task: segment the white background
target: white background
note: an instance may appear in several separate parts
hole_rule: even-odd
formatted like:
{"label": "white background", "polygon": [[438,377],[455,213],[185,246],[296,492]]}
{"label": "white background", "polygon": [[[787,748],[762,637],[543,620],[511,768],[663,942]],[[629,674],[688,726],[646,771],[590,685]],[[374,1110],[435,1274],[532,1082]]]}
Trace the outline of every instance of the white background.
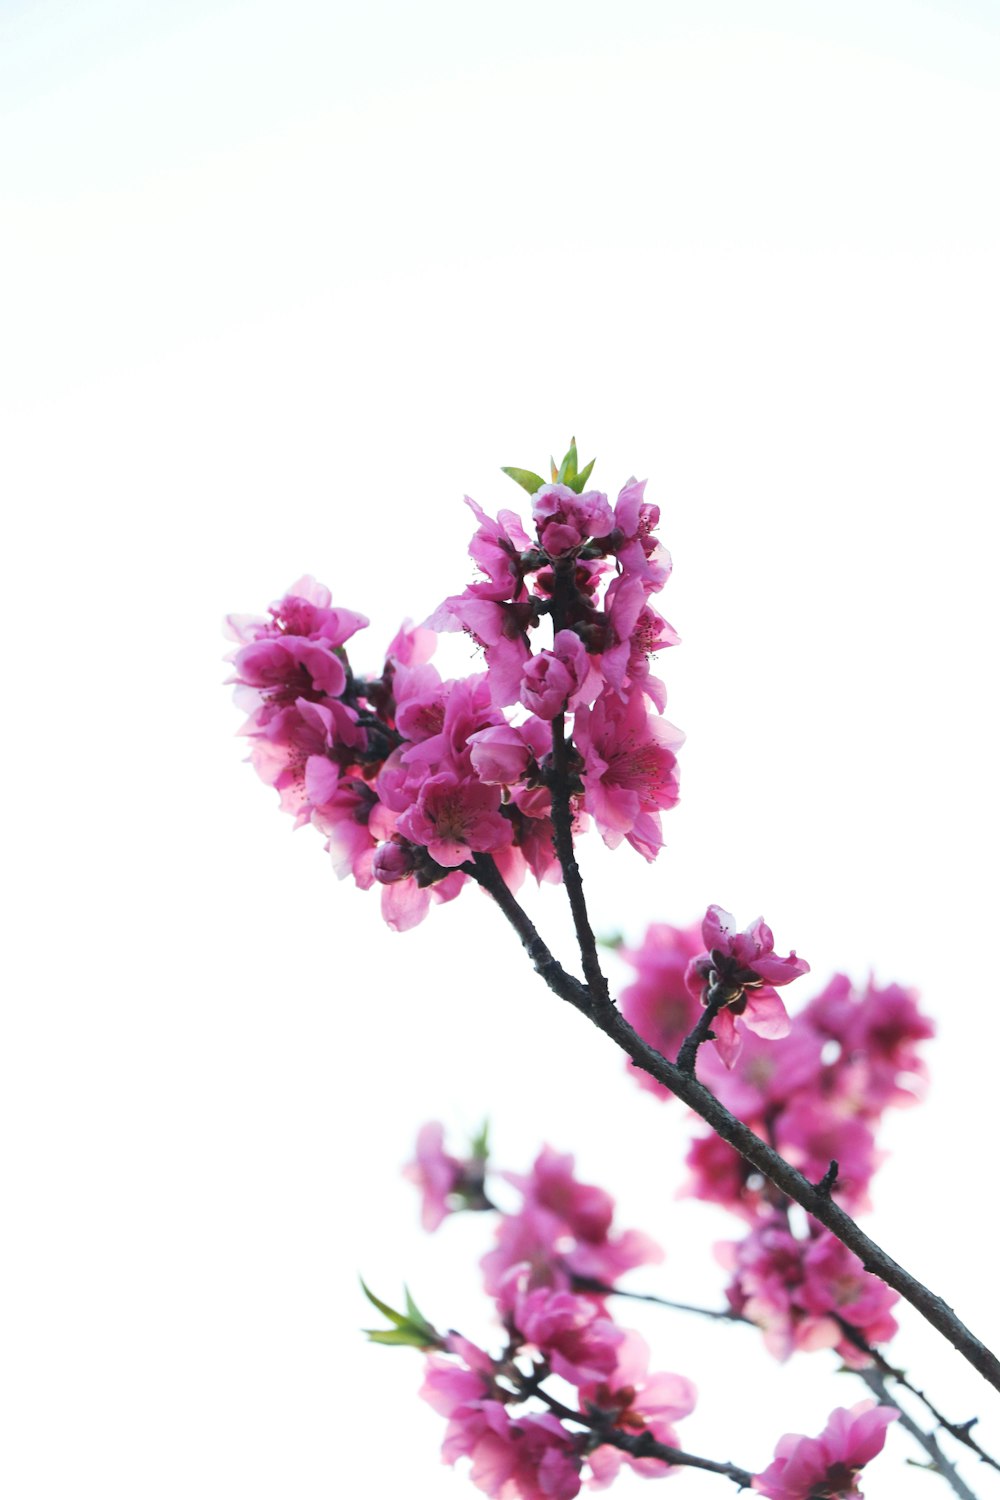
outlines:
{"label": "white background", "polygon": [[[405,1278],[432,1319],[490,1337],[475,1264],[490,1226],[472,1217],[421,1237],[412,1190],[398,1175],[424,1118],[471,1130],[489,1113],[501,1164],[524,1169],[542,1140],[577,1152],[580,1174],[619,1193],[622,1219],[662,1239],[668,1262],[633,1279],[679,1297],[719,1301],[711,1244],[739,1227],[675,1196],[684,1146],[682,1112],[639,1095],[606,1041],[548,995],[474,890],[406,936],[387,933],[373,898],[335,881],[315,833],[295,835],[246,765],[220,663],[222,612],[260,610],[306,569],[374,621],[353,656],[369,668],[404,614],[419,619],[469,578],[467,490],[491,511],[518,498],[498,465],[538,467],[575,432],[602,488],[647,475],[676,567],[662,606],[685,640],[664,662],[672,718],[687,730],[681,807],[666,819],[668,848],[652,868],[627,849],[586,858],[598,926],[637,937],[650,918],[688,922],[716,900],[747,922],[760,911],[823,979],[835,968],[917,983],[940,1026],[930,1103],[892,1121],[870,1229],[995,1344],[996,887],[995,610],[1000,213],[997,9],[988,3],[446,3],[4,2],[0,17],[5,690],[11,977],[3,1008],[0,1493],[17,1500],[469,1495],[468,1480],[439,1466],[440,1419],[415,1399],[420,1357],[365,1345],[358,1270],[391,1301]],[[702,1400],[683,1432],[690,1449],[760,1469],[783,1430],[819,1431],[832,1407],[865,1395],[821,1353],[775,1367],[752,1332],[639,1310],[659,1367],[693,1375]],[[983,1442],[1000,1449],[1000,1398],[906,1313],[898,1353],[957,1420],[981,1413]],[[865,1485],[872,1498],[946,1496],[941,1480],[901,1466],[908,1440],[897,1432]],[[732,1492],[722,1479],[686,1472],[670,1482],[676,1500]],[[532,906],[568,953],[558,892]],[[979,1495],[998,1495],[997,1476],[967,1463]]]}

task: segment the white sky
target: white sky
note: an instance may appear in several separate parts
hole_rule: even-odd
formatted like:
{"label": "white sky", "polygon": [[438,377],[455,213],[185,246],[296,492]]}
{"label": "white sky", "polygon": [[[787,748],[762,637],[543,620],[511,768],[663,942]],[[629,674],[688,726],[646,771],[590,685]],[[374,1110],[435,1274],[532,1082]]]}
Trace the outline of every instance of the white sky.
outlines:
{"label": "white sky", "polygon": [[[405,613],[419,618],[468,579],[466,490],[490,510],[517,499],[499,464],[537,466],[575,430],[603,488],[648,475],[676,566],[662,605],[685,641],[665,662],[672,718],[686,730],[682,806],[665,821],[669,847],[652,870],[628,850],[587,858],[597,925],[637,937],[648,919],[690,920],[714,899],[747,921],[759,912],[815,966],[914,982],[941,1023],[930,1106],[894,1121],[870,1230],[996,1345],[994,1159],[995,665],[1000,23],[985,3],[523,4],[5,2],[0,11],[0,290],[5,609],[17,632],[8,727],[12,966],[0,1067],[3,1230],[0,1491],[14,1500],[456,1496],[474,1491],[437,1462],[442,1422],[414,1399],[418,1357],[365,1346],[358,1271],[391,1302],[404,1277],[431,1318],[486,1336],[476,1263],[490,1229],[472,1218],[420,1237],[412,1191],[397,1175],[424,1118],[472,1128],[488,1112],[502,1165],[526,1167],[541,1140],[577,1152],[580,1175],[620,1193],[623,1219],[661,1238],[669,1261],[635,1283],[714,1303],[722,1290],[708,1247],[736,1224],[674,1197],[685,1143],[680,1114],[638,1094],[607,1044],[549,997],[474,891],[401,938],[382,928],[375,899],[337,884],[311,831],[295,837],[247,766],[222,678],[220,615],[259,609],[306,569],[374,622],[354,655],[370,666]],[[819,1354],[776,1369],[752,1334],[639,1311],[660,1367],[692,1374],[703,1395],[683,1434],[690,1449],[761,1468],[783,1430],[819,1431],[830,1409],[864,1394]],[[957,1419],[981,1413],[983,1441],[1000,1448],[997,1398],[909,1316],[898,1352]],[[893,1433],[868,1500],[947,1495],[941,1481],[900,1466],[907,1440]],[[694,1472],[670,1481],[676,1500],[731,1491]],[[566,929],[557,896],[534,907],[565,952]],[[1000,1494],[995,1475],[963,1465],[981,1497]]]}

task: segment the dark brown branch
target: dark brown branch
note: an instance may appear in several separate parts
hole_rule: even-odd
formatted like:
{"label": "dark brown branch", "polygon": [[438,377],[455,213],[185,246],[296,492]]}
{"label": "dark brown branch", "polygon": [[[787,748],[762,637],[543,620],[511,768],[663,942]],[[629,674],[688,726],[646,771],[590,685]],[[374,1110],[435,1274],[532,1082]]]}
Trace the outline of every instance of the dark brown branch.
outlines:
{"label": "dark brown branch", "polygon": [[711,1027],[718,1014],[733,996],[729,987],[719,984],[712,985],[705,997],[704,1008],[694,1028],[681,1044],[676,1061],[676,1066],[684,1073],[694,1076],[697,1053],[701,1045],[714,1037]]}
{"label": "dark brown branch", "polygon": [[596,940],[589,918],[580,871],[576,859],[573,837],[569,787],[568,746],[565,734],[565,714],[561,713],[552,721],[552,774],[549,784],[552,801],[552,817],[555,849],[562,871],[573,920],[586,982],[593,994],[610,1004],[608,982],[601,967]]}
{"label": "dark brown branch", "polygon": [[632,1433],[617,1427],[594,1409],[587,1413],[573,1410],[548,1393],[535,1381],[529,1379],[521,1385],[521,1393],[534,1395],[543,1401],[554,1414],[564,1421],[571,1421],[589,1429],[593,1435],[592,1447],[607,1445],[613,1446],[635,1458],[656,1458],[669,1465],[695,1468],[721,1475],[731,1480],[741,1489],[750,1488],[753,1476],[750,1472],[731,1463],[710,1460],[659,1442],[647,1431]]}
{"label": "dark brown branch", "polygon": [[733,1114],[696,1078],[686,1074],[641,1038],[611,1002],[564,971],[508,888],[489,856],[479,855],[466,869],[490,893],[519,936],[534,966],[554,992],[587,1017],[639,1066],[678,1097],[773,1184],[826,1227],[859,1258],[866,1269],[902,1295],[996,1390],[1000,1391],[1000,1360],[959,1319],[952,1308],[911,1274],[871,1239],[833,1199],[828,1197]]}

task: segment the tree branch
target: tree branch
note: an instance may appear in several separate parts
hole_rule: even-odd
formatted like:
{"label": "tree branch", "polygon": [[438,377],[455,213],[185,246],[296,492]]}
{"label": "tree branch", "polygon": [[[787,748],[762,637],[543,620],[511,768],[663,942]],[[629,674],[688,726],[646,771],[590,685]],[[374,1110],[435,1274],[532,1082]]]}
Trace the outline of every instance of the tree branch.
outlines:
{"label": "tree branch", "polygon": [[521,1387],[522,1393],[535,1395],[545,1403],[551,1411],[563,1421],[572,1421],[589,1429],[596,1440],[591,1446],[611,1445],[637,1459],[656,1458],[669,1465],[697,1468],[727,1477],[741,1489],[750,1488],[753,1477],[752,1473],[731,1463],[710,1460],[659,1442],[647,1431],[632,1433],[615,1426],[593,1408],[589,1414],[573,1410],[548,1393],[536,1381],[528,1381]]}
{"label": "tree branch", "polygon": [[555,993],[578,1010],[610,1038],[639,1067],[670,1090],[780,1190],[818,1220],[859,1257],[865,1269],[879,1277],[918,1310],[995,1389],[1000,1391],[1000,1360],[957,1316],[953,1309],[876,1244],[836,1202],[821,1191],[733,1114],[696,1078],[685,1073],[640,1037],[611,1002],[563,970],[505,883],[489,855],[476,855],[473,863],[464,867],[492,896],[520,938],[536,970]]}

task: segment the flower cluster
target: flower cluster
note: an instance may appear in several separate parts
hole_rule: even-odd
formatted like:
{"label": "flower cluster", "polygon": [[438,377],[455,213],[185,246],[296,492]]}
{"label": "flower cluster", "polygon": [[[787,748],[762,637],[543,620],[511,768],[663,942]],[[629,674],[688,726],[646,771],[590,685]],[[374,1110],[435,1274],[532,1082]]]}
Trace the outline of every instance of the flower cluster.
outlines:
{"label": "flower cluster", "polygon": [[[659,510],[644,500],[644,484],[630,480],[613,504],[599,491],[583,491],[574,443],[552,483],[512,470],[533,496],[533,535],[510,510],[493,520],[469,499],[478,526],[469,551],[483,577],[442,604],[425,627],[402,629],[390,645],[379,677],[355,677],[344,647],[366,617],[332,606],[329,591],[310,577],[299,580],[265,617],[229,617],[237,700],[250,713],[242,732],[251,738],[251,761],[300,824],[311,822],[325,834],[338,875],[351,875],[362,888],[380,883],[384,918],[397,931],[421,921],[431,901],[455,897],[482,856],[491,858],[513,890],[530,870],[539,881],[561,878],[553,841],[553,790],[564,800],[569,824],[579,831],[591,815],[610,847],[625,840],[651,860],[661,847],[660,812],[677,802],[676,750],[683,736],[659,716],[666,701],[662,683],[649,672],[650,654],[677,641],[674,631],[648,603],[669,575],[669,558],[654,536]],[[431,662],[438,630],[465,630],[483,650],[486,671],[444,681]]]}
{"label": "flower cluster", "polygon": [[[692,1458],[681,1449],[676,1424],[693,1409],[697,1393],[688,1377],[650,1370],[650,1350],[639,1334],[618,1325],[608,1307],[615,1281],[625,1269],[663,1258],[660,1249],[638,1232],[613,1233],[614,1200],[601,1188],[576,1179],[573,1158],[544,1146],[528,1174],[497,1172],[497,1179],[518,1189],[520,1207],[502,1213],[485,1193],[485,1132],[465,1158],[445,1152],[442,1125],[432,1121],[419,1132],[416,1159],[405,1172],[422,1190],[422,1223],[436,1229],[447,1214],[462,1208],[491,1207],[497,1212],[494,1248],[482,1259],[484,1282],[505,1337],[503,1351],[495,1357],[455,1332],[439,1335],[409,1302],[411,1322],[368,1295],[399,1327],[373,1337],[430,1349],[421,1396],[448,1421],[441,1453],[446,1464],[468,1458],[471,1482],[495,1500],[571,1500],[586,1481],[595,1489],[611,1484],[624,1464],[645,1477],[667,1477]],[[857,1496],[856,1473],[880,1450],[895,1410],[869,1402],[834,1414],[818,1440],[791,1435],[780,1439],[772,1466],[753,1479],[753,1489],[775,1500]],[[849,1313],[871,1329],[878,1317],[872,1285],[857,1286],[840,1242],[815,1240],[804,1248],[789,1234],[782,1241],[761,1229],[742,1250],[746,1280],[777,1281],[766,1302],[785,1295],[790,1279],[779,1264],[782,1253],[795,1266],[801,1290],[803,1348],[833,1342],[821,1309],[831,1281],[843,1287]],[[466,1202],[454,1189],[472,1167],[478,1174],[477,1198]],[[752,1476],[735,1470],[728,1476],[747,1486]]]}
{"label": "flower cluster", "polygon": [[[830,1191],[850,1213],[870,1207],[869,1186],[880,1159],[874,1131],[887,1106],[911,1102],[920,1094],[926,1070],[916,1048],[934,1030],[908,989],[870,983],[860,992],[839,974],[789,1022],[786,1015],[777,1035],[746,1023],[737,1053],[701,1048],[697,1062],[698,1076],[726,1106],[813,1181],[827,1180]],[[719,1247],[719,1257],[731,1275],[728,1296],[732,1310],[762,1327],[768,1349],[783,1360],[794,1350],[834,1347],[848,1365],[868,1362],[864,1347],[891,1338],[896,1326],[890,1309],[898,1298],[834,1237],[811,1218],[803,1235],[789,1215],[787,1201],[715,1133],[695,1136],[688,1155],[688,1194],[724,1206],[749,1224],[746,1239]],[[654,925],[638,948],[624,951],[637,976],[622,994],[622,1011],[642,1036],[668,1057],[674,1057],[700,1016],[706,985],[745,983],[755,973],[762,987],[802,972],[802,960],[775,956],[769,930],[760,922],[738,935],[726,914],[711,908],[700,930]],[[701,939],[711,952],[699,953]],[[643,1084],[643,1073],[629,1070]]]}
{"label": "flower cluster", "polygon": [[[422,1396],[448,1420],[442,1452],[447,1463],[468,1457],[472,1482],[489,1496],[530,1500],[577,1495],[587,1465],[592,1486],[610,1484],[623,1462],[641,1473],[671,1473],[664,1459],[630,1455],[614,1445],[614,1433],[648,1437],[673,1449],[679,1444],[674,1424],[694,1408],[695,1388],[683,1375],[649,1371],[649,1349],[639,1335],[616,1324],[601,1290],[633,1266],[661,1259],[660,1248],[638,1231],[613,1232],[614,1200],[601,1188],[576,1179],[573,1158],[545,1146],[527,1174],[499,1173],[500,1179],[517,1189],[521,1204],[516,1211],[498,1214],[494,1248],[482,1258],[483,1280],[505,1334],[505,1351],[495,1358],[456,1334],[447,1335],[429,1356]],[[451,1191],[442,1198],[440,1185],[460,1179],[467,1163],[482,1157],[457,1157],[445,1152],[441,1125],[431,1121],[419,1134],[416,1160],[406,1172],[421,1187],[423,1225],[435,1228],[445,1214],[465,1206]],[[543,1384],[553,1376],[572,1390],[573,1407],[556,1400]]]}

